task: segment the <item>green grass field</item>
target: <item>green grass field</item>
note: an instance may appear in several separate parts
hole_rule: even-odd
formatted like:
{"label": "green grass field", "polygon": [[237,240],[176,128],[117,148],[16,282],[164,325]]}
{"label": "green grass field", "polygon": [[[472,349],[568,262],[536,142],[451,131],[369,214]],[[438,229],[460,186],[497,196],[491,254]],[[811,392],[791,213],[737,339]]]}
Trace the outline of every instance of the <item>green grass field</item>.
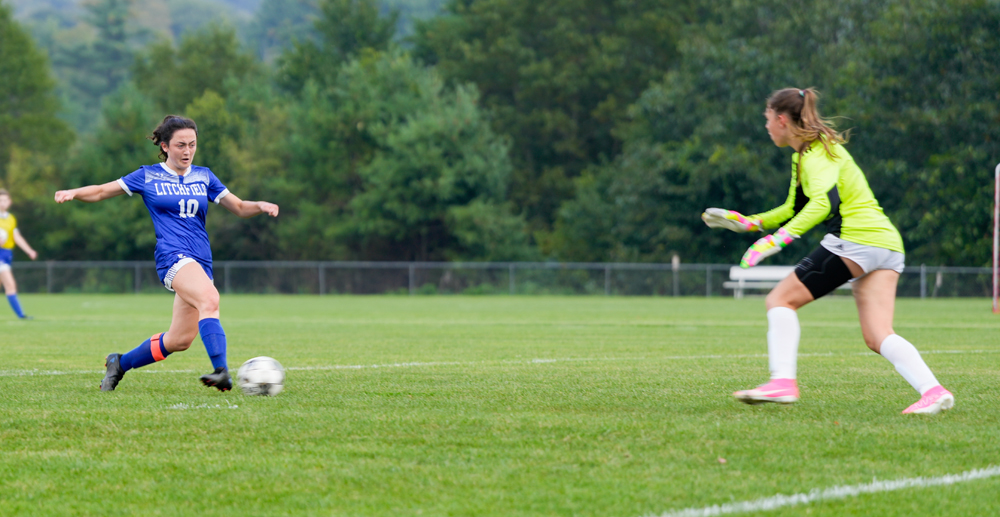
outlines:
{"label": "green grass field", "polygon": [[[232,370],[254,355],[274,356],[289,369],[285,393],[271,399],[215,392],[197,381],[211,366],[200,342],[156,365],[129,372],[114,393],[98,392],[105,354],[130,350],[154,332],[167,330],[172,299],[166,295],[25,295],[21,301],[35,321],[21,322],[0,309],[0,515],[456,515],[534,515],[638,517],[883,480],[937,477],[1000,465],[1000,346],[1000,322],[986,299],[902,300],[897,304],[896,331],[916,344],[940,380],[957,396],[957,408],[935,417],[899,414],[919,397],[886,361],[865,349],[851,298],[841,295],[803,308],[799,371],[802,400],[794,406],[747,406],[733,400],[730,392],[762,383],[767,376],[763,299],[549,297],[223,296],[222,311]],[[766,515],[996,515],[1000,510],[1000,476],[943,486],[916,487],[783,507]]]}

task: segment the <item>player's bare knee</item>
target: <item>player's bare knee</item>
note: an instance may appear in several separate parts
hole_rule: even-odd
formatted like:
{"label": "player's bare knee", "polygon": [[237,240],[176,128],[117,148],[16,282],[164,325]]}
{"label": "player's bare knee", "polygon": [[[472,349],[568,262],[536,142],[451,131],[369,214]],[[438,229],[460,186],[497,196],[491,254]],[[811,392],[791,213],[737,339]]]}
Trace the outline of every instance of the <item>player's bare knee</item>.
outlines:
{"label": "player's bare knee", "polygon": [[769,311],[774,308],[779,307],[788,307],[794,309],[796,309],[782,293],[777,293],[776,291],[772,291],[766,296],[765,303],[766,309]]}
{"label": "player's bare knee", "polygon": [[217,291],[213,290],[210,292],[206,293],[198,307],[199,312],[204,315],[218,312],[219,308],[220,297]]}
{"label": "player's bare knee", "polygon": [[866,344],[871,350],[877,353],[880,353],[880,348],[883,341],[895,332],[891,328],[878,331],[864,333],[864,336]]}

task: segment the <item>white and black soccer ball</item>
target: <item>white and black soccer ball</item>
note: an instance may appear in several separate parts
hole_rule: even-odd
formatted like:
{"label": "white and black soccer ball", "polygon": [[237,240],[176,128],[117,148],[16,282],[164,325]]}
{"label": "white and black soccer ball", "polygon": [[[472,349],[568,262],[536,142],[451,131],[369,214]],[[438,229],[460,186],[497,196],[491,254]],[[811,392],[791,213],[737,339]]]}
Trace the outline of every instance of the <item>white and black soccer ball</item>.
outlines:
{"label": "white and black soccer ball", "polygon": [[256,395],[275,396],[283,390],[285,377],[285,370],[279,362],[271,357],[262,356],[247,360],[239,369],[237,373],[237,383],[245,395]]}

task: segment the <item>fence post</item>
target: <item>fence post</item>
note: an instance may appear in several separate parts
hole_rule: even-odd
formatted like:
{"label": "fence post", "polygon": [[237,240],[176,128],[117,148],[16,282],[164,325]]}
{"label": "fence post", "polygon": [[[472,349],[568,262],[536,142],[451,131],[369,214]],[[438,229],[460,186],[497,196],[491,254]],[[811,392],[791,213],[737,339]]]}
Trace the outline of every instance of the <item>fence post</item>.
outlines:
{"label": "fence post", "polygon": [[515,263],[511,263],[509,266],[509,294],[514,296],[515,292]]}
{"label": "fence post", "polygon": [[319,295],[324,295],[326,290],[325,285],[325,269],[322,262],[318,262],[318,269]]}
{"label": "fence post", "polygon": [[706,264],[706,297],[711,297],[712,293],[711,274],[712,269],[710,264]]}
{"label": "fence post", "polygon": [[409,295],[412,296],[415,294],[416,287],[415,284],[415,266],[411,263],[408,267],[408,281]]}
{"label": "fence post", "polygon": [[920,269],[920,295],[921,299],[926,299],[926,268],[925,264],[921,264]]}
{"label": "fence post", "polygon": [[611,269],[610,265],[605,264],[605,273],[604,286],[605,296],[610,295],[610,273]]}
{"label": "fence post", "polygon": [[231,272],[230,274],[231,269],[230,265],[227,261],[224,268],[224,275],[225,293],[230,295],[231,291]]}
{"label": "fence post", "polygon": [[137,263],[134,268],[134,286],[135,294],[139,294],[141,289],[141,266]]}
{"label": "fence post", "polygon": [[680,260],[678,255],[674,254],[672,258],[671,263],[673,274],[673,296],[678,298],[679,294],[679,272]]}
{"label": "fence post", "polygon": [[53,286],[53,279],[52,274],[54,262],[55,261],[49,260],[46,263],[46,290],[47,294],[51,294]]}

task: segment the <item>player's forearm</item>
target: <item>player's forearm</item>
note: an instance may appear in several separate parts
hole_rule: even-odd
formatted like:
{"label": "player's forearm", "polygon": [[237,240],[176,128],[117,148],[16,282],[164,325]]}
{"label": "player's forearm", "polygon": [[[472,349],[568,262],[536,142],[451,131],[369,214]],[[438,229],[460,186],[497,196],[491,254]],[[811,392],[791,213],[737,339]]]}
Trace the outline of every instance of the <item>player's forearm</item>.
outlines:
{"label": "player's forearm", "polygon": [[276,217],[278,214],[278,206],[265,201],[242,201],[239,213],[240,217],[247,218],[266,213]]}
{"label": "player's forearm", "polygon": [[86,202],[96,202],[105,200],[125,193],[121,185],[116,181],[100,185],[93,185],[67,190],[57,191],[55,194],[55,202],[60,203],[75,200]]}
{"label": "player's forearm", "polygon": [[98,202],[107,199],[102,194],[102,186],[98,185],[89,185],[91,186],[82,187],[75,189],[71,189],[67,192],[72,195],[71,199],[74,200],[91,203],[94,202]]}
{"label": "player's forearm", "polygon": [[37,253],[28,243],[23,237],[18,229],[15,229],[13,237],[15,243],[31,260],[35,260],[37,257]]}
{"label": "player's forearm", "polygon": [[249,218],[258,215],[263,212],[258,201],[250,201],[242,200],[237,210],[237,215],[242,218]]}
{"label": "player's forearm", "polygon": [[221,199],[220,204],[232,213],[242,218],[246,218],[265,213],[273,217],[277,217],[279,210],[278,205],[264,201],[245,201],[240,199],[234,195],[230,194],[225,196]]}
{"label": "player's forearm", "polygon": [[22,237],[18,231],[14,235],[14,240],[15,244],[27,254],[31,254],[35,252],[27,241]]}

